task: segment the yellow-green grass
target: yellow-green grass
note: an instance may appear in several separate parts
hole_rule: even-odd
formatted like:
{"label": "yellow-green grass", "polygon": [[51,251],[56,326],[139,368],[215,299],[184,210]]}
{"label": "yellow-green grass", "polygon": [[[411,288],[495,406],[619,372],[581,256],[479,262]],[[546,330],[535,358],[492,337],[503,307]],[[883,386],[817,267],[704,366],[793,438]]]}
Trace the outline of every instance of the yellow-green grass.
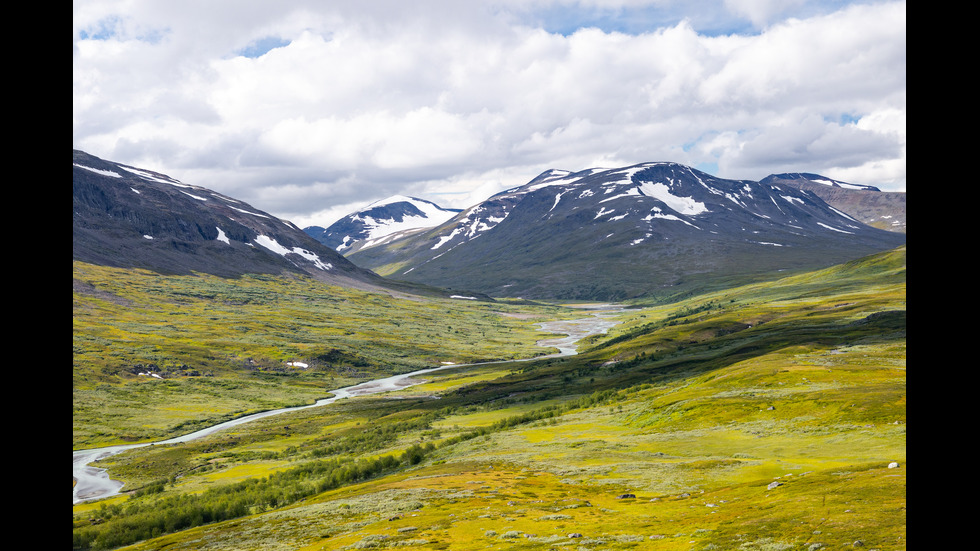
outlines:
{"label": "yellow-green grass", "polygon": [[[755,286],[628,313],[629,321],[577,357],[501,366],[494,379],[491,368],[448,370],[424,392],[351,400],[266,421],[174,451],[163,449],[119,456],[115,468],[143,481],[180,475],[160,496],[199,491],[253,474],[284,472],[315,460],[317,450],[389,427],[399,427],[393,436],[329,457],[376,458],[422,443],[439,444],[418,463],[314,495],[281,509],[255,508],[252,515],[156,538],[133,549],[330,549],[407,546],[422,549],[805,549],[853,547],[859,541],[868,548],[905,549],[906,422],[904,253],[903,249],[864,263],[765,287]],[[100,514],[76,512],[76,524]],[[223,465],[208,472],[201,464]],[[421,398],[438,392],[442,399]]]}
{"label": "yellow-green grass", "polygon": [[[233,280],[209,276],[163,276],[143,271],[108,268],[73,262],[73,448],[161,439],[255,411],[312,403],[337,388],[375,377],[436,366],[445,361],[458,363],[528,357],[550,352],[534,344],[545,336],[534,323],[569,313],[553,307],[398,297],[331,286],[299,277],[248,276]],[[290,367],[288,361],[304,362],[310,368]]]}
{"label": "yellow-green grass", "polygon": [[904,506],[906,476],[904,468],[890,469],[875,464],[846,472],[810,472],[780,479],[781,485],[770,489],[768,479],[728,485],[701,492],[656,495],[634,491],[635,498],[620,499],[627,488],[571,483],[552,474],[500,464],[469,464],[428,466],[404,475],[328,492],[297,506],[161,538],[128,549],[199,549],[230,550],[289,549],[307,550],[408,547],[418,549],[742,549],[817,549],[820,542],[827,548],[850,548],[858,541],[872,549],[904,549],[906,536]]}
{"label": "yellow-green grass", "polygon": [[468,429],[487,427],[511,417],[536,411],[549,406],[561,405],[561,400],[545,400],[532,403],[521,403],[470,413],[464,413],[447,416],[433,423],[433,426],[447,431],[458,430],[464,432]]}
{"label": "yellow-green grass", "polygon": [[[570,545],[592,548],[711,549],[795,549],[819,542],[832,547],[860,542],[885,549],[905,549],[905,423],[864,426],[868,403],[851,403],[859,394],[840,394],[840,389],[878,388],[904,379],[904,369],[889,367],[883,375],[878,350],[890,361],[899,356],[894,348],[863,347],[837,354],[795,350],[735,364],[710,377],[624,393],[612,404],[570,411],[558,418],[481,437],[439,451],[425,468],[307,499],[304,505],[203,530],[214,549],[258,549],[262,548],[341,549],[350,545],[388,547],[408,545],[422,549],[480,549],[504,544],[528,549]],[[795,404],[827,389],[823,410],[799,418]],[[184,538],[162,538],[139,548],[191,548],[200,540],[188,533]],[[825,364],[838,371],[833,387],[815,378],[814,364]],[[650,419],[660,402],[683,405],[687,410]],[[779,390],[758,405],[751,395],[758,386]],[[732,406],[751,404],[753,415],[731,415]],[[246,544],[234,543],[230,533],[248,533]],[[445,418],[442,423],[458,423],[474,414]],[[729,396],[740,378],[748,390]],[[886,469],[890,461],[899,461],[899,469]],[[757,406],[775,402],[775,410]],[[637,498],[616,499],[626,492]],[[774,363],[784,368],[773,373]]]}
{"label": "yellow-green grass", "polygon": [[[539,422],[538,426],[491,435],[486,442],[472,443],[463,457],[499,457],[515,464],[545,466],[576,479],[629,481],[636,487],[662,492],[690,489],[725,480],[736,481],[810,470],[840,468],[847,465],[905,460],[905,431],[904,370],[848,367],[835,374],[833,384],[825,383],[811,371],[772,373],[770,365],[773,361],[788,369],[793,359],[779,353],[774,357],[744,362],[724,369],[711,380],[688,380],[678,387],[654,388],[623,396],[616,404],[563,414],[558,422]],[[745,391],[731,391],[735,378],[743,382]],[[757,376],[772,378],[760,386]],[[795,381],[785,380],[794,372]]]}

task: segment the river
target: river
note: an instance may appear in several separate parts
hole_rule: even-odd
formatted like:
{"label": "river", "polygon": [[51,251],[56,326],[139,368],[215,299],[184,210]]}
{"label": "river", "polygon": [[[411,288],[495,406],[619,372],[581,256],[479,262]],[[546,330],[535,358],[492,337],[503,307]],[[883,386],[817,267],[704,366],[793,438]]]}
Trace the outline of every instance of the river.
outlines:
{"label": "river", "polygon": [[[308,405],[267,411],[245,416],[188,434],[159,442],[112,446],[85,450],[73,451],[73,478],[77,481],[73,488],[73,505],[84,501],[109,497],[120,492],[123,483],[109,479],[105,470],[90,466],[92,462],[132,449],[152,445],[164,445],[185,442],[203,437],[225,429],[266,417],[293,411],[326,405],[340,399],[373,394],[396,390],[424,382],[413,378],[435,371],[469,366],[477,364],[453,364],[435,367],[366,382],[331,391],[332,396]],[[538,346],[558,348],[559,353],[527,359],[490,363],[508,363],[537,360],[543,358],[572,355],[577,352],[576,343],[587,336],[604,333],[619,322],[610,318],[623,310],[616,305],[600,304],[580,307],[592,310],[592,316],[580,319],[545,322],[538,324],[545,332],[567,335],[538,341]]]}

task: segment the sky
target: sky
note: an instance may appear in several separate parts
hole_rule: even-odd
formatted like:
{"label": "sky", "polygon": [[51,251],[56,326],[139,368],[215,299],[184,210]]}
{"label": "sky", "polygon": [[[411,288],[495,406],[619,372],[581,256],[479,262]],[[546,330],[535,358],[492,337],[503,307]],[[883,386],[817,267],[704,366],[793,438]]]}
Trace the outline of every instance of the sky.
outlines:
{"label": "sky", "polygon": [[613,168],[658,161],[679,162],[723,178],[758,180],[776,172],[807,172],[890,191],[906,191],[906,2],[825,0],[213,0],[77,0],[73,2],[73,147],[108,160],[156,171],[236,198],[300,226],[325,225],[368,204],[398,193],[430,200],[445,207],[466,208],[502,190],[522,185],[547,169]]}

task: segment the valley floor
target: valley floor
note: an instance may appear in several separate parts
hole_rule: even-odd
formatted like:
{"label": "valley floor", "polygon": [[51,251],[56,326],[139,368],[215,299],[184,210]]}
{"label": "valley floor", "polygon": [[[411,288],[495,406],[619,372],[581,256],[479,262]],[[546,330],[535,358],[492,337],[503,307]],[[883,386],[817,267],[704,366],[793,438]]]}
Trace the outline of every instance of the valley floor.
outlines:
{"label": "valley floor", "polygon": [[474,549],[641,549],[726,550],[907,549],[907,437],[905,248],[843,266],[765,284],[705,295],[672,305],[651,305],[623,312],[610,334],[583,340],[581,355],[498,366],[474,366],[435,372],[423,384],[381,395],[340,401],[328,406],[276,417],[190,444],[141,448],[102,464],[138,490],[129,495],[74,507],[74,549],[189,550]]}

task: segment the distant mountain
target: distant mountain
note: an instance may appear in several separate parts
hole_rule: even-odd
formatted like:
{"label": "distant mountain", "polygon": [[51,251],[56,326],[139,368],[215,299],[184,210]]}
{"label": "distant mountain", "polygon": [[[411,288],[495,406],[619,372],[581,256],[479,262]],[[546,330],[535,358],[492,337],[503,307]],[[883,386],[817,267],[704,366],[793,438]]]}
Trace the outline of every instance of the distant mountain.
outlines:
{"label": "distant mountain", "polygon": [[783,173],[770,175],[759,182],[771,184],[781,183],[814,184],[822,188],[835,188],[860,191],[867,191],[880,192],[879,188],[873,186],[847,183],[839,180],[835,180],[821,175],[810,173]]}
{"label": "distant mountain", "polygon": [[905,236],[872,228],[828,205],[814,193],[791,186],[718,178],[677,163],[648,163],[628,167],[574,172],[549,170],[523,186],[506,191],[462,212],[442,226],[352,253],[347,258],[389,277],[444,287],[474,289],[495,296],[563,299],[614,300],[646,295],[669,296],[770,278],[779,273],[820,268],[904,244]]}
{"label": "distant mountain", "polygon": [[786,185],[810,191],[819,196],[830,205],[871,226],[881,229],[906,233],[906,192],[882,192],[876,187],[853,184],[831,179],[820,175],[807,173],[785,173],[769,175],[760,182],[769,185]]}
{"label": "distant mountain", "polygon": [[399,195],[376,202],[339,220],[327,228],[312,226],[303,229],[307,234],[323,244],[345,254],[350,254],[364,247],[372,246],[422,230],[441,225],[459,213],[462,209],[447,209],[425,200]]}
{"label": "distant mountain", "polygon": [[250,274],[303,273],[329,283],[362,288],[379,288],[441,294],[445,292],[386,280],[369,270],[358,267],[330,248],[323,245],[289,222],[277,218],[250,205],[199,186],[187,184],[163,174],[101,159],[73,149],[73,259],[95,264],[131,268],[141,268],[167,274],[205,273],[228,277]]}

